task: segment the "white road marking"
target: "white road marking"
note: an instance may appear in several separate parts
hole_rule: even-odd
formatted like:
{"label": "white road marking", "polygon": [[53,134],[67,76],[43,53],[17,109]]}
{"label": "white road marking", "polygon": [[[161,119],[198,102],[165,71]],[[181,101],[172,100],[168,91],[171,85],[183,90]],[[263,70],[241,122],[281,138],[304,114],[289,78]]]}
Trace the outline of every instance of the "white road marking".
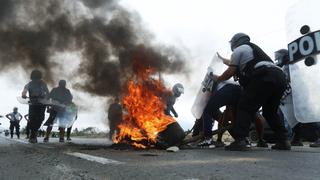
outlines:
{"label": "white road marking", "polygon": [[83,159],[90,161],[97,162],[105,165],[106,164],[113,164],[115,165],[124,164],[124,162],[122,162],[114,160],[101,157],[91,155],[82,153],[74,152],[69,152],[65,153],[65,154],[69,155]]}

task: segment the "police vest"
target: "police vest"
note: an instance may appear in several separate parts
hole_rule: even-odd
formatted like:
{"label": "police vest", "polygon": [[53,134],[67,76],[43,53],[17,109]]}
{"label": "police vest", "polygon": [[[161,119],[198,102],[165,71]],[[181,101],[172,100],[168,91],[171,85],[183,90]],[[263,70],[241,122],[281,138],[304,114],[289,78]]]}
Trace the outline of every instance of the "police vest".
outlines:
{"label": "police vest", "polygon": [[270,62],[274,63],[273,62],[269,56],[258,46],[250,42],[245,44],[249,46],[252,48],[254,58],[246,64],[246,65],[243,71],[241,73],[238,67],[236,74],[236,75],[239,79],[239,82],[242,87],[246,87],[249,83],[253,73],[255,69],[255,65],[260,62],[265,61]]}

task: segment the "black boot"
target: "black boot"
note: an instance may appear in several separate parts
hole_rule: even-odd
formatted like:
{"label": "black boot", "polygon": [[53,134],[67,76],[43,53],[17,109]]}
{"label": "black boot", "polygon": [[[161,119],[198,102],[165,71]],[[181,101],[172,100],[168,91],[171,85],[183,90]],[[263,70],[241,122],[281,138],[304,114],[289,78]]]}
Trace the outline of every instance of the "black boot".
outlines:
{"label": "black boot", "polygon": [[276,150],[291,150],[291,145],[289,141],[287,140],[281,140],[283,141],[278,141],[276,144],[271,147],[271,149]]}
{"label": "black boot", "polygon": [[30,143],[37,143],[37,131],[31,131],[31,134],[29,140]]}
{"label": "black boot", "polygon": [[229,145],[227,146],[225,146],[225,150],[228,151],[247,151],[251,149],[248,145],[248,142],[247,144],[246,139],[237,139]]}
{"label": "black boot", "polygon": [[291,146],[303,146],[303,144],[301,140],[294,140],[294,138],[291,142]]}
{"label": "black boot", "polygon": [[291,142],[291,146],[303,146],[301,135],[301,123],[298,123],[293,129],[294,134]]}
{"label": "black boot", "polygon": [[257,147],[268,148],[268,144],[262,139],[260,139],[257,144]]}

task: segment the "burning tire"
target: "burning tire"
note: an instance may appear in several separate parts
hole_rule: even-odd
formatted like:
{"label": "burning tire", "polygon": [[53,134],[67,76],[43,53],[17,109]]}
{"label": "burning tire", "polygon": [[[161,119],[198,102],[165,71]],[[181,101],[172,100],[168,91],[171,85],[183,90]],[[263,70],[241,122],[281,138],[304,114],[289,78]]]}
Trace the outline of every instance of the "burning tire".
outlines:
{"label": "burning tire", "polygon": [[175,122],[170,124],[169,124],[165,130],[159,133],[157,140],[157,145],[156,143],[157,148],[165,149],[171,146],[180,145],[180,144],[185,137],[185,135],[184,131],[181,127],[177,122]]}

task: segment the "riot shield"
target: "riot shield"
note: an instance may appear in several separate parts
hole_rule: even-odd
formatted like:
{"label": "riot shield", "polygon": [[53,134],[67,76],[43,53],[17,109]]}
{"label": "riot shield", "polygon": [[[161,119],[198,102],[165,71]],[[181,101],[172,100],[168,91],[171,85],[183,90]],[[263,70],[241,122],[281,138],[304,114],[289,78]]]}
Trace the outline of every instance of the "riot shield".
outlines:
{"label": "riot shield", "polygon": [[[303,60],[289,66],[290,70],[290,75],[292,91],[292,97],[293,109],[295,117],[299,122],[307,123],[310,122],[320,122],[320,91],[319,93],[320,85],[320,62],[312,66],[306,66]],[[308,25],[312,31],[320,30],[319,12],[319,8],[320,2],[316,0],[310,0],[308,1],[301,1],[289,9],[286,18],[286,23],[287,37],[288,43],[292,42],[302,36],[300,32],[300,28],[305,25]],[[317,57],[318,61],[320,58]]]}
{"label": "riot shield", "polygon": [[77,118],[78,109],[76,105],[73,103],[71,103],[64,108],[59,111],[58,112],[56,117],[55,122],[58,122],[59,127],[66,128],[67,128],[71,127]]}

